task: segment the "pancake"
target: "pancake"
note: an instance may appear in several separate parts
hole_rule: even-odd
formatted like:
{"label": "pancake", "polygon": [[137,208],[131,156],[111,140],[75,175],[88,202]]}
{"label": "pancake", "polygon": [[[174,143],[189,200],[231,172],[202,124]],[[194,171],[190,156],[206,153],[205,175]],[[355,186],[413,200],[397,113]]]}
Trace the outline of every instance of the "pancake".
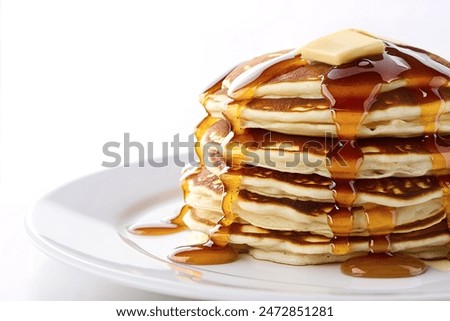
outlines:
{"label": "pancake", "polygon": [[[320,264],[344,261],[351,257],[366,255],[370,252],[384,251],[383,247],[387,246],[392,253],[402,253],[412,255],[419,258],[434,259],[445,257],[449,251],[450,236],[445,220],[420,231],[400,234],[393,234],[386,237],[358,237],[330,238],[306,233],[273,231],[246,224],[234,223],[228,228],[214,232],[217,222],[203,218],[206,216],[203,210],[191,209],[184,218],[185,223],[192,231],[198,231],[208,234],[212,234],[211,238],[219,243],[226,238],[230,245],[248,253],[258,259],[267,260],[279,263],[298,265]],[[428,249],[423,252],[419,249]]]}
{"label": "pancake", "polygon": [[[267,197],[286,198],[299,201],[311,201],[325,203],[334,203],[335,201],[332,189],[334,183],[331,179],[315,175],[307,175],[282,172],[257,167],[247,166],[237,170],[229,170],[226,175],[238,176],[240,181],[239,189],[244,190]],[[411,178],[397,178],[393,177],[376,180],[366,179],[355,180],[353,184],[355,197],[353,206],[361,206],[365,204],[373,204],[392,207],[414,206],[435,199],[441,199],[444,195],[439,178],[432,176]],[[198,194],[203,194],[215,200],[220,199],[224,191],[222,183],[219,178],[204,167],[189,169],[184,178],[190,191],[196,190]]]}
{"label": "pancake", "polygon": [[[226,90],[221,90],[205,101],[205,107],[210,115],[214,117],[225,118],[236,117],[226,112],[229,106],[236,105],[235,109],[240,109],[240,127],[245,128],[259,128],[288,134],[323,137],[325,133],[330,133],[333,137],[337,137],[337,132],[329,104],[325,99],[287,98],[266,98],[254,99],[245,105],[241,102],[227,103]],[[400,88],[389,92],[383,93],[366,117],[362,123],[358,133],[359,137],[385,137],[389,136],[404,137],[411,137],[426,134],[422,118],[422,107],[412,98],[413,94],[410,89]],[[439,91],[442,97],[442,111],[437,123],[441,134],[450,134],[450,88],[444,88]]]}
{"label": "pancake", "polygon": [[[315,174],[326,177],[331,177],[329,165],[330,160],[338,162],[343,169],[349,166],[349,159],[344,146],[341,150],[339,146],[342,142],[332,139],[289,135],[258,129],[247,130],[244,135],[233,135],[230,124],[225,120],[207,118],[198,126],[197,133],[203,153],[203,160],[206,166],[217,175],[228,164],[237,163],[237,165],[251,165],[286,172],[306,174]],[[413,177],[450,174],[450,136],[442,136],[432,135],[425,137],[410,138],[370,139],[359,140],[356,146],[362,151],[361,164],[355,178]],[[203,131],[203,126],[205,122],[210,123],[215,122]],[[344,145],[349,145],[351,141],[344,141]],[[330,157],[331,150],[334,154]]]}
{"label": "pancake", "polygon": [[[435,198],[412,206],[390,207],[366,203],[362,206],[353,206],[348,213],[348,218],[337,220],[335,215],[342,215],[339,211],[335,212],[335,203],[328,203],[296,200],[291,198],[278,197],[274,194],[266,196],[245,190],[241,188],[232,206],[232,211],[239,221],[244,221],[255,226],[272,230],[306,232],[331,237],[338,235],[380,235],[392,233],[404,233],[424,229],[446,218],[443,202],[441,198]],[[185,200],[188,205],[193,208],[203,210],[207,213],[222,213],[223,187],[219,179],[205,171],[191,175],[186,178],[189,187]],[[209,220],[221,219],[223,214],[216,217],[203,217]]]}
{"label": "pancake", "polygon": [[[201,95],[200,101],[211,116],[230,120],[235,131],[245,128],[260,128],[282,133],[306,136],[324,137],[326,133],[335,137],[339,135],[333,103],[326,90],[328,76],[336,72],[337,67],[314,61],[303,61],[299,66],[279,68],[269,77],[253,85],[252,89],[247,88],[230,93],[230,87],[237,77],[265,62],[287,53],[282,51],[261,56],[241,64],[232,71],[221,81]],[[358,83],[358,88],[368,86],[372,79],[369,73],[378,72],[377,65],[385,64],[392,71],[385,73],[379,83],[378,93],[365,104],[365,110],[359,110],[357,138],[373,137],[410,137],[436,133],[438,128],[440,134],[450,134],[450,64],[446,60],[417,48],[408,47],[386,42],[387,50],[383,55],[361,59],[339,67],[347,74],[353,72],[352,68],[368,68],[366,77]],[[350,85],[342,84],[343,90],[348,91]],[[419,59],[427,68],[417,65]],[[353,91],[348,95],[356,95]],[[436,122],[435,126],[429,125]]]}

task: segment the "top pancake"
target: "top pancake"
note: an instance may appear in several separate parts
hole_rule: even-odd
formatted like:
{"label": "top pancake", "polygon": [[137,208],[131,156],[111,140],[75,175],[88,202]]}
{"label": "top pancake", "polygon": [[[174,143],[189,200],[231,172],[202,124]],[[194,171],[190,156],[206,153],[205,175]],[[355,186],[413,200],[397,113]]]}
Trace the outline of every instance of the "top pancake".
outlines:
{"label": "top pancake", "polygon": [[[360,123],[351,125],[358,127],[355,137],[411,137],[435,133],[450,134],[450,63],[441,58],[419,49],[387,43],[387,50],[385,54],[365,58],[340,66],[333,66],[318,62],[308,61],[295,65],[295,59],[301,60],[300,56],[292,59],[293,65],[282,65],[271,74],[256,81],[230,95],[229,86],[239,75],[259,64],[284,54],[284,51],[264,55],[240,64],[221,81],[202,94],[200,100],[210,115],[228,119],[233,125],[233,130],[238,131],[243,128],[260,128],[283,133],[306,136],[339,136],[339,128],[344,126],[354,118]],[[336,119],[337,106],[329,92],[330,84],[350,97],[365,95],[370,91],[370,97],[365,97],[364,110],[353,110],[352,101],[344,102],[344,108],[348,108],[350,115],[344,122]],[[353,83],[344,77],[339,80],[329,81],[338,70],[341,74],[354,72],[355,68],[360,68],[362,82]],[[390,65],[381,73],[376,63]],[[371,86],[376,89],[374,93],[369,90]],[[403,51],[402,55],[398,55],[397,51]],[[362,115],[355,116],[355,112]]]}

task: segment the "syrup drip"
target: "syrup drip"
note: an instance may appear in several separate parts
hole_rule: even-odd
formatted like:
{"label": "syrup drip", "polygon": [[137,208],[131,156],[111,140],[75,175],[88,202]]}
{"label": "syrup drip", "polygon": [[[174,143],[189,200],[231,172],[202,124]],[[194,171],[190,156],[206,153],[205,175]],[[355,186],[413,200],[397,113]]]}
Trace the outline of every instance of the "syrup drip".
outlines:
{"label": "syrup drip", "polygon": [[340,207],[337,205],[335,205],[331,212],[327,215],[328,223],[332,231],[335,236],[348,236],[353,229],[354,218],[350,207]]}
{"label": "syrup drip", "polygon": [[356,193],[353,180],[334,180],[332,186],[330,186],[333,192],[333,196],[335,200],[335,204],[331,211],[327,215],[328,224],[330,227],[334,235],[339,236],[348,236],[353,229],[354,218],[351,209],[351,207],[356,198]]}
{"label": "syrup drip", "polygon": [[353,187],[354,181],[363,162],[363,154],[355,141],[359,127],[374,100],[373,98],[380,89],[380,78],[370,82],[368,86],[354,86],[355,83],[363,84],[367,73],[366,68],[371,64],[364,61],[356,66],[349,64],[332,68],[325,77],[322,86],[322,92],[329,101],[332,109],[333,120],[336,125],[339,141],[327,155],[327,165],[334,183],[331,187],[336,205],[328,215],[328,220],[330,227],[335,235],[349,235],[352,230],[354,218],[350,208],[357,197]]}
{"label": "syrup drip", "polygon": [[198,265],[203,265],[222,264],[234,262],[237,258],[237,254],[236,250],[229,246],[220,246],[216,245],[211,242],[209,242],[201,245],[187,246],[180,247],[175,249],[173,253],[170,254],[169,259],[175,262],[187,264]]}
{"label": "syrup drip", "polygon": [[246,101],[235,104],[228,104],[226,111],[224,112],[224,116],[228,122],[232,125],[233,131],[236,135],[239,135],[244,134],[245,130],[242,126],[241,119],[241,114],[243,110],[246,105]]}
{"label": "syrup drip", "polygon": [[174,218],[168,221],[164,221],[160,223],[150,224],[144,226],[130,227],[129,230],[132,233],[138,235],[152,236],[156,236],[167,235],[177,233],[182,231],[187,230],[187,226],[183,223],[183,218],[189,210],[189,205],[184,205],[179,214]]}
{"label": "syrup drip", "polygon": [[228,163],[230,163],[231,168],[236,170],[242,168],[245,163],[246,157],[246,150],[247,146],[246,144],[242,144],[238,141],[234,141],[226,145],[226,151],[227,155]]}
{"label": "syrup drip", "polygon": [[331,187],[333,192],[333,196],[337,204],[345,206],[351,206],[354,202],[357,196],[354,184],[354,180],[335,179]]}
{"label": "syrup drip", "polygon": [[241,185],[242,177],[241,175],[233,174],[229,174],[228,173],[220,175],[220,179],[224,187],[224,194],[222,198],[222,211],[224,215],[219,223],[224,226],[228,226],[232,224],[235,218],[235,214],[233,212],[233,204],[238,197],[240,185]]}
{"label": "syrup drip", "polygon": [[370,206],[366,205],[364,206],[367,223],[368,228],[370,235],[382,235],[391,234],[395,228],[396,222],[396,209],[384,206]]}
{"label": "syrup drip", "polygon": [[351,258],[342,263],[341,268],[341,273],[351,276],[369,278],[399,278],[416,276],[425,272],[427,268],[426,264],[420,260],[409,256],[388,254],[384,253],[379,253],[375,254],[370,254],[366,256]]}
{"label": "syrup drip", "polygon": [[210,235],[210,240],[215,244],[222,247],[226,246],[229,242],[229,240],[230,230],[234,228],[234,226],[221,226],[219,225],[217,229]]}
{"label": "syrup drip", "polygon": [[[363,154],[361,150],[357,145],[355,140],[340,140],[330,151],[327,156],[327,166],[330,172],[333,179],[337,180],[342,179],[351,180],[357,177],[359,169],[362,164],[363,160]],[[341,181],[340,186],[344,186]]]}
{"label": "syrup drip", "polygon": [[371,253],[390,253],[392,249],[391,244],[390,235],[380,235],[378,236],[374,236],[369,239],[369,246]]}
{"label": "syrup drip", "polygon": [[185,202],[187,198],[189,193],[189,188],[188,181],[183,177],[180,183],[181,183],[181,186],[183,194],[183,200],[185,200]]}
{"label": "syrup drip", "polygon": [[[228,163],[231,163],[231,169],[227,168],[227,172],[219,174],[219,178],[223,185],[222,204],[221,204],[223,215],[224,215],[219,224],[224,226],[228,226],[233,223],[235,216],[233,212],[233,204],[236,200],[238,196],[241,183],[242,177],[239,173],[239,169],[243,166],[249,145],[254,144],[255,140],[252,136],[244,131],[242,134],[235,136],[235,141],[229,143],[224,146],[226,150],[218,154],[227,154]],[[229,128],[225,129],[223,120],[208,117],[198,126],[196,134],[198,139],[201,139],[206,132],[212,127],[214,130],[223,131],[228,135],[230,134]],[[208,152],[208,156],[211,160],[211,156]]]}
{"label": "syrup drip", "polygon": [[203,165],[205,164],[204,157],[203,149],[200,142],[202,138],[211,127],[219,121],[220,121],[220,119],[209,116],[205,118],[196,126],[195,136],[197,141],[195,145],[195,151],[200,160],[200,164]]}
{"label": "syrup drip", "polygon": [[351,244],[348,238],[344,237],[337,237],[332,240],[331,245],[331,249],[333,254],[338,255],[344,255],[349,253],[351,249]]}

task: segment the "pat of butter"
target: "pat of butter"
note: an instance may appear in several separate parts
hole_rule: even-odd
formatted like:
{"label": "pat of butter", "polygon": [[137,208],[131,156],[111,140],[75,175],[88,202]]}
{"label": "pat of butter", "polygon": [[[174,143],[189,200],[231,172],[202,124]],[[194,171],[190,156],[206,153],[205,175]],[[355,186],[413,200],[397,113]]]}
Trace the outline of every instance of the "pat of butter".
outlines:
{"label": "pat of butter", "polygon": [[358,58],[384,53],[385,47],[383,41],[358,31],[349,29],[340,31],[323,37],[311,42],[298,50],[304,59],[322,62],[332,65],[339,65],[350,62]]}

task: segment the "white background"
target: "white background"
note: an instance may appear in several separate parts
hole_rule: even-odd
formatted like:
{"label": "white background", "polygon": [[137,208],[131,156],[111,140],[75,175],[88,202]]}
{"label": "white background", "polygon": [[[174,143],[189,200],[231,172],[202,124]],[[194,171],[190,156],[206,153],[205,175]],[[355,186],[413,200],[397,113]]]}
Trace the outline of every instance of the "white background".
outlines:
{"label": "white background", "polygon": [[10,0],[1,2],[0,30],[1,34],[0,161],[0,299],[73,299],[134,299],[170,299],[164,296],[123,287],[65,266],[42,255],[29,242],[23,227],[24,210],[41,194],[79,176],[102,169],[101,164],[106,158],[102,153],[102,145],[109,141],[123,142],[123,134],[128,131],[132,139],[143,143],[169,141],[177,133],[186,138],[205,112],[197,102],[197,95],[218,75],[238,62],[264,52],[299,46],[317,37],[342,28],[353,27],[400,40],[450,58],[449,24],[450,2],[445,0],[312,1],[235,1],[152,1],[48,0],[32,1]]}

